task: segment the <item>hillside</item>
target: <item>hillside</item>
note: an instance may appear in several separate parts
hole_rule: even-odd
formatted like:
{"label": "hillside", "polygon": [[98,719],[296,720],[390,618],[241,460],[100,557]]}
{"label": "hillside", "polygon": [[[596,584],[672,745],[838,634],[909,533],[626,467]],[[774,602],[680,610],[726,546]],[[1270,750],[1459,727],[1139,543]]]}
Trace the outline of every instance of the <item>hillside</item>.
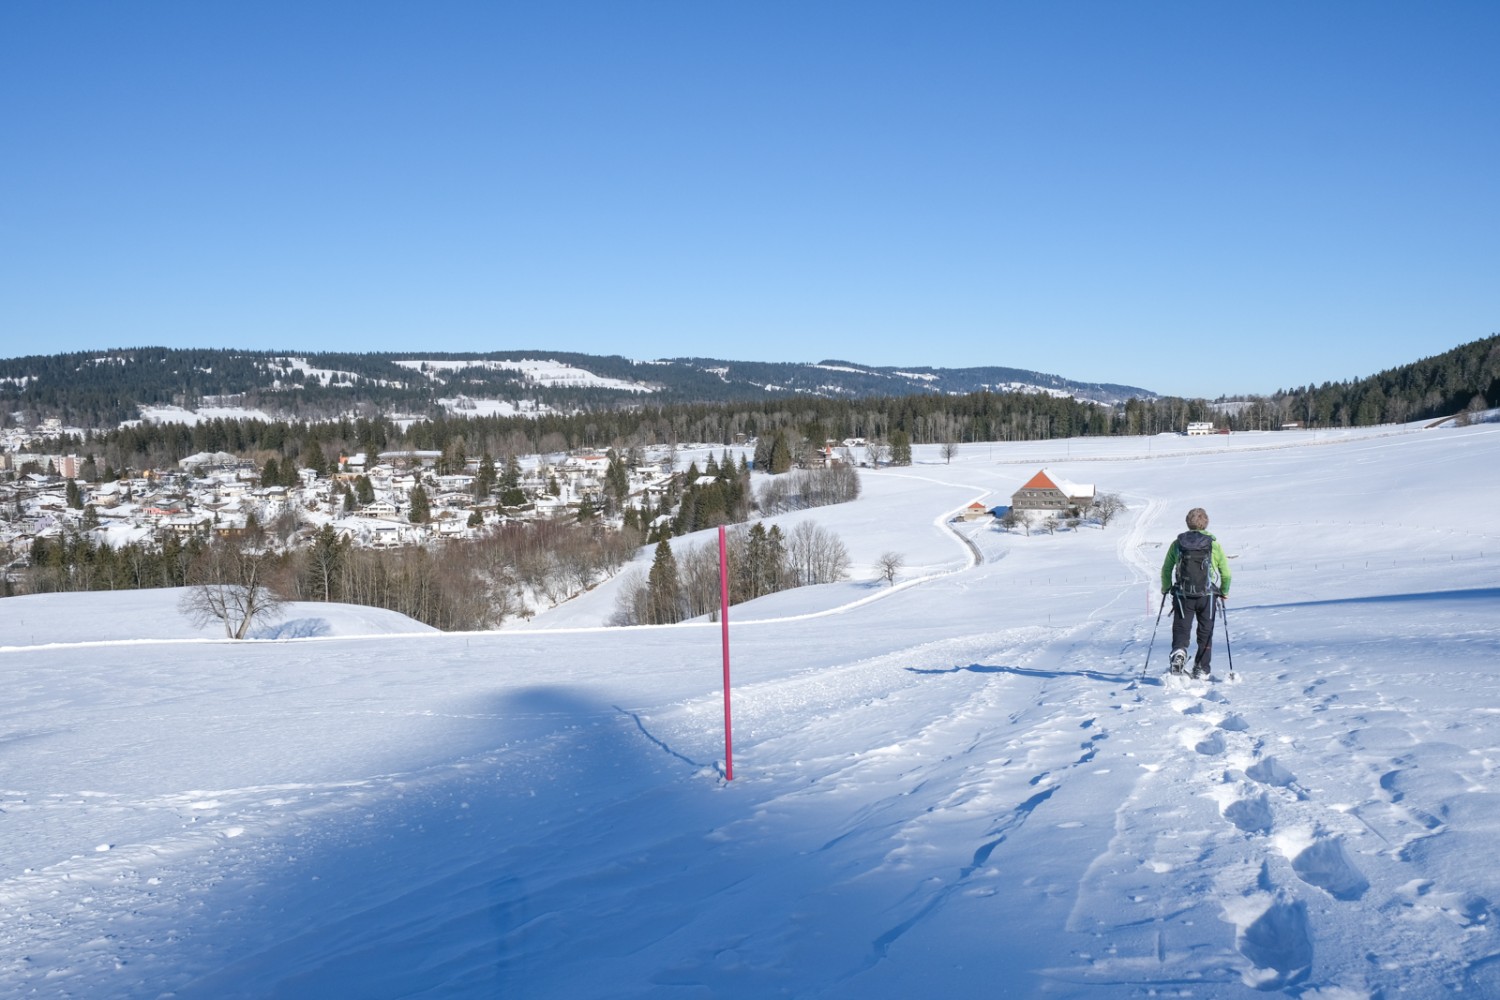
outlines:
{"label": "hillside", "polygon": [[[45,640],[9,630],[0,654],[9,694],[0,715],[6,775],[0,799],[0,986],[9,994],[139,997],[683,997],[1148,996],[1358,998],[1500,994],[1499,875],[1487,864],[1499,823],[1500,692],[1500,529],[1433,499],[1500,497],[1500,425],[965,445],[951,465],[919,446],[914,467],[868,472],[857,502],[782,517],[826,522],[848,542],[858,579],[825,589],[776,595],[732,610],[734,780],[725,781],[719,625],[598,629],[612,599],[605,587],[520,629],[476,634],[391,633],[248,642],[177,641],[169,593],[155,610],[91,593],[52,613],[40,597],[27,610],[51,622]],[[1227,621],[1236,681],[1220,633],[1214,685],[1163,681],[1168,622],[1155,631],[1162,550],[1192,505],[1206,506],[1234,567]],[[972,500],[997,505],[1040,467],[1125,495],[1130,509],[1108,528],[1025,536],[949,519]],[[895,588],[876,582],[873,561],[892,549],[906,558]],[[55,642],[66,620],[89,622],[85,644]]]}
{"label": "hillside", "polygon": [[802,395],[832,398],[1001,391],[1041,392],[1106,403],[1155,396],[1138,387],[1077,382],[1055,375],[1004,367],[950,369],[873,367],[849,362],[771,363],[689,358],[649,361],[544,350],[503,351],[480,354],[413,353],[325,354],[298,352],[145,348],[0,359],[0,411],[24,413],[35,422],[51,417],[85,428],[108,428],[165,406],[196,410],[229,404],[288,419],[315,419],[349,412],[370,403],[385,412],[514,413],[537,409],[612,408],[645,398],[657,404],[761,400]]}

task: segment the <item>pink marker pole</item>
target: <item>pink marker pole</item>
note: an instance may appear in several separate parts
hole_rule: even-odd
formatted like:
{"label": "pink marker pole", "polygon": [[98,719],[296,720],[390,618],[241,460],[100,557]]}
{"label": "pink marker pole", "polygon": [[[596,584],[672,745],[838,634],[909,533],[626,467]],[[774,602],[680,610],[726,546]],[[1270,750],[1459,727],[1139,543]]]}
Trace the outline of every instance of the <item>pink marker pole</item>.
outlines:
{"label": "pink marker pole", "polygon": [[729,595],[729,584],[727,554],[726,529],[721,524],[719,531],[721,618],[723,661],[725,769],[725,779],[730,782],[733,777],[731,727],[730,691],[730,650],[728,617]]}

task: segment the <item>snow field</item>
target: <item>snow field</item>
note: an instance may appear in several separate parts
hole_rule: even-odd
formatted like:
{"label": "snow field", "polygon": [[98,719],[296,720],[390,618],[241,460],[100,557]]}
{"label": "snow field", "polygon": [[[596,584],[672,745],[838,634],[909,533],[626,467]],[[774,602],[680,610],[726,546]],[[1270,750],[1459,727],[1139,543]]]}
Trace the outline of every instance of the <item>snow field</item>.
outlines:
{"label": "snow field", "polygon": [[[603,630],[613,601],[603,587],[519,629],[486,635],[350,635],[330,616],[325,638],[244,643],[144,641],[171,627],[172,610],[115,612],[120,595],[86,595],[63,612],[93,643],[0,648],[10,698],[0,712],[0,982],[11,995],[704,997],[1169,996],[1425,997],[1500,994],[1494,865],[1500,725],[1500,533],[1470,512],[1500,494],[1497,427],[1477,428],[967,446],[950,467],[920,448],[917,467],[868,474],[858,503],[806,513],[841,534],[863,579],[732,608],[736,779],[724,783],[718,625]],[[1160,560],[1189,506],[1206,506],[1236,570],[1227,613],[1238,681],[1229,683],[1221,624],[1213,684],[1163,680],[1170,621],[1156,622]],[[947,519],[976,497],[999,504],[1040,465],[1128,497],[1131,509],[1109,528],[1024,537]],[[901,587],[874,583],[872,562],[887,549],[907,556]]]}

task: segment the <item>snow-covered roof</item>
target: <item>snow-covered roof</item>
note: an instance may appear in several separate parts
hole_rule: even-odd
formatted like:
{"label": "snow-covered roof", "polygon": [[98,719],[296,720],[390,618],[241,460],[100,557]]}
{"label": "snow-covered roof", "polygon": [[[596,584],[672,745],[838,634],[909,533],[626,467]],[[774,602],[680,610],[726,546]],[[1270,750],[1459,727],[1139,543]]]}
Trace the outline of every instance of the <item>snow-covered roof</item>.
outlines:
{"label": "snow-covered roof", "polygon": [[1020,488],[1024,490],[1033,489],[1057,489],[1070,499],[1093,497],[1095,490],[1094,484],[1080,484],[1072,482],[1043,468]]}

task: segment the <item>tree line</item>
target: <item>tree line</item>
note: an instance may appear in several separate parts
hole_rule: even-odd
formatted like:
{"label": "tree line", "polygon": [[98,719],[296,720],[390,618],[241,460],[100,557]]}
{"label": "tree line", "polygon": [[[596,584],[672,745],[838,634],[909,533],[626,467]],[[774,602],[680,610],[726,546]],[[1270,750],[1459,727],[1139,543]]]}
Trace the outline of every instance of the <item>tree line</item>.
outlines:
{"label": "tree line", "polygon": [[485,630],[574,596],[616,572],[640,548],[640,534],[569,521],[509,522],[474,539],[445,543],[441,548],[359,549],[326,524],[314,533],[309,544],[290,548],[252,520],[245,532],[217,535],[165,536],[159,541],[111,546],[82,531],[33,540],[29,567],[17,583],[6,579],[5,594],[44,593],[184,587],[203,593],[203,602],[226,600],[225,589],[239,588],[239,596],[252,605],[276,603],[255,598],[259,587],[277,600],[345,602],[389,609],[442,630]]}
{"label": "tree line", "polygon": [[[1037,440],[1070,436],[1129,435],[1182,431],[1190,421],[1212,421],[1235,430],[1272,429],[1295,421],[1311,427],[1355,426],[1450,416],[1474,408],[1500,406],[1500,335],[1367,378],[1286,390],[1241,401],[1231,412],[1207,400],[1172,397],[1133,399],[1115,407],[1041,394],[980,392],[961,396],[921,395],[848,399],[805,397],[717,403],[642,404],[517,416],[457,416],[445,413],[403,427],[377,412],[322,421],[287,421],[214,418],[194,425],[142,423],[49,443],[49,449],[80,448],[96,458],[101,469],[168,468],[195,452],[221,451],[315,468],[333,466],[341,455],[399,449],[421,449],[505,456],[614,448],[621,451],[686,442],[732,443],[752,437],[770,449],[780,434],[788,455],[795,455],[800,443],[859,438],[888,445]],[[757,453],[756,469],[780,471],[775,455]]]}
{"label": "tree line", "polygon": [[[813,522],[802,522],[786,534],[777,526],[758,521],[751,525],[739,525],[725,533],[730,605],[792,588],[835,582],[848,577],[850,561],[847,549],[835,533]],[[665,537],[658,541],[649,571],[632,571],[621,583],[610,625],[670,624],[719,612],[721,605],[722,583],[718,544],[715,539],[688,548],[680,558]]]}

